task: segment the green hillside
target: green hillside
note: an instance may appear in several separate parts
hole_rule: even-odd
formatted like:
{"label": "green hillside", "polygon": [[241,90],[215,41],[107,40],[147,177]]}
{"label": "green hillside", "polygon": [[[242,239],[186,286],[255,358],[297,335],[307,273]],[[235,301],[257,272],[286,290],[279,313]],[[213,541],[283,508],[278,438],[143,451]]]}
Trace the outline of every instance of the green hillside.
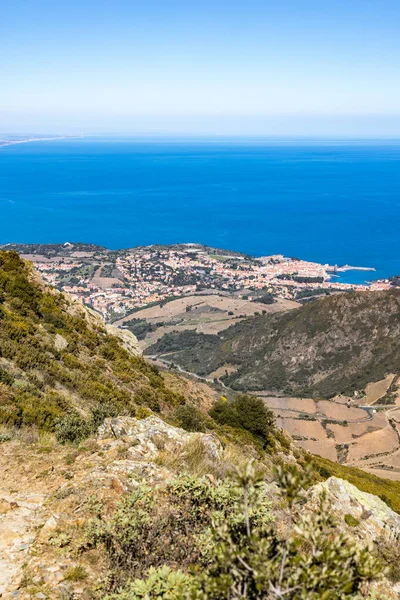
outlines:
{"label": "green hillside", "polygon": [[394,289],[381,292],[361,292],[336,295],[305,305],[298,309],[282,314],[260,316],[248,319],[224,331],[218,336],[207,335],[190,332],[166,335],[148,350],[151,354],[168,354],[168,359],[191,371],[205,375],[226,364],[238,365],[238,370],[222,378],[225,383],[235,389],[252,391],[263,390],[290,395],[331,397],[340,393],[346,394],[365,388],[367,383],[381,379],[388,373],[400,371],[400,290]]}
{"label": "green hillside", "polygon": [[182,397],[168,389],[158,371],[139,356],[133,356],[124,348],[120,339],[107,334],[102,320],[63,294],[44,286],[27,263],[20,259],[17,253],[0,251],[0,424],[19,427],[34,425],[43,430],[64,432],[77,437],[85,435],[85,426],[91,418],[94,425],[102,421],[105,416],[120,414],[135,415],[141,407],[147,407],[159,412],[164,405],[172,406],[185,402]]}

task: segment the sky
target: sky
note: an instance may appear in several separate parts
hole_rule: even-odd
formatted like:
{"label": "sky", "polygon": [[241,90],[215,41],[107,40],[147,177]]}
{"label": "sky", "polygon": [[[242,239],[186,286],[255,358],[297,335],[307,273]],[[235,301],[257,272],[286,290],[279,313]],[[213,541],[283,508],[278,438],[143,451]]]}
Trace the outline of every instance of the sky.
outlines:
{"label": "sky", "polygon": [[0,132],[31,133],[158,133],[202,134],[400,136],[400,0],[218,0],[0,0]]}

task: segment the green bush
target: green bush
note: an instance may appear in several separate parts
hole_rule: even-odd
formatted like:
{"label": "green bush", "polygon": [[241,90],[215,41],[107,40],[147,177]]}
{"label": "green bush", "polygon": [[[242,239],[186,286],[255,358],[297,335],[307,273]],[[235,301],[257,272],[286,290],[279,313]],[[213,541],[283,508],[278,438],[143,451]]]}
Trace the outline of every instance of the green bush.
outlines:
{"label": "green bush", "polygon": [[96,407],[91,410],[92,415],[91,424],[91,430],[96,431],[99,426],[103,423],[106,418],[118,416],[118,412],[117,408],[113,405],[108,403],[103,403],[105,404],[100,404]]}
{"label": "green bush", "polygon": [[208,423],[207,418],[200,410],[195,407],[191,405],[184,405],[178,407],[175,411],[174,415],[180,427],[190,432],[205,432],[207,428]]}
{"label": "green bush", "polygon": [[344,519],[346,524],[351,527],[355,527],[359,525],[360,521],[357,519],[352,515],[348,513],[344,515]]}
{"label": "green bush", "polygon": [[399,535],[391,537],[388,535],[383,535],[378,538],[375,544],[377,555],[382,564],[388,568],[387,577],[392,583],[396,583],[400,581],[400,552]]}
{"label": "green bush", "polygon": [[[188,569],[193,564],[206,566],[212,549],[212,525],[228,521],[235,530],[243,529],[244,522],[238,511],[240,492],[231,481],[219,482],[213,485],[207,477],[201,478],[183,475],[173,480],[164,488],[153,488],[143,485],[122,500],[107,523],[99,519],[91,521],[87,531],[88,547],[103,545],[108,559],[110,571],[107,578],[113,589],[125,585],[129,577],[144,577],[150,567],[157,569],[164,565],[171,567],[178,565],[183,569]],[[264,501],[250,514],[250,521],[253,525],[270,523],[271,517],[264,487],[262,495]]]}
{"label": "green bush", "polygon": [[[337,523],[328,512],[325,498],[321,497],[319,509],[307,514],[301,505],[304,497],[304,487],[309,484],[311,474],[299,472],[295,467],[276,470],[276,478],[285,506],[287,527],[284,533],[265,518],[265,485],[250,461],[244,469],[238,472],[234,481],[216,488],[188,478],[178,478],[168,489],[173,507],[186,505],[187,531],[192,533],[193,525],[201,532],[211,516],[212,528],[208,528],[208,536],[197,535],[197,543],[207,549],[188,576],[184,576],[185,563],[170,555],[167,562],[144,571],[141,580],[136,579],[109,597],[108,600],[128,600],[161,598],[201,600],[330,600],[361,599],[364,586],[380,576],[381,567],[369,548],[360,548],[343,533],[338,532]],[[137,542],[144,523],[151,524],[151,515],[141,505],[135,508],[134,514],[123,513],[123,519],[117,518],[119,538],[129,552],[133,552],[136,559],[154,558],[150,547],[138,549]],[[175,554],[177,540],[168,536],[169,531],[161,529]],[[156,499],[158,513],[163,510]],[[181,569],[172,570],[174,562]]]}
{"label": "green bush", "polygon": [[2,368],[0,368],[0,383],[2,383],[8,386],[11,386],[14,380],[13,376]]}
{"label": "green bush", "polygon": [[89,422],[76,412],[70,411],[56,422],[56,427],[55,431],[58,442],[64,443],[68,442],[75,443],[80,442],[90,435],[91,431],[91,423]]}
{"label": "green bush", "polygon": [[223,425],[228,425],[235,428],[239,428],[248,431],[262,441],[264,447],[268,446],[271,442],[271,434],[274,429],[274,423],[273,414],[266,406],[262,399],[251,395],[239,395],[231,402],[227,402],[220,400],[215,403],[209,414],[217,422]]}
{"label": "green bush", "polygon": [[130,583],[124,590],[106,597],[105,600],[138,600],[142,599],[147,600],[151,599],[158,600],[183,600],[188,589],[190,581],[190,576],[179,571],[174,571],[165,565],[157,569],[150,568],[147,575],[146,579],[143,580],[137,579]]}

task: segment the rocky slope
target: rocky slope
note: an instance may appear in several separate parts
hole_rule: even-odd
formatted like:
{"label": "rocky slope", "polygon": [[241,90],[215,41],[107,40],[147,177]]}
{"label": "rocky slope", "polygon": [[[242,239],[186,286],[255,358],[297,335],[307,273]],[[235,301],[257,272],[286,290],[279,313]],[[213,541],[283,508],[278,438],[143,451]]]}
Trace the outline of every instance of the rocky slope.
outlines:
{"label": "rocky slope", "polygon": [[[29,437],[22,435],[0,445],[0,468],[2,475],[0,490],[0,595],[3,600],[105,598],[106,590],[127,581],[128,576],[122,568],[124,555],[119,556],[117,573],[113,568],[115,557],[106,544],[125,544],[123,534],[134,518],[136,534],[143,542],[142,553],[131,572],[138,576],[153,564],[185,565],[196,559],[201,560],[196,547],[208,528],[207,511],[214,501],[221,509],[235,492],[227,476],[233,466],[243,464],[253,452],[249,447],[236,453],[233,445],[222,445],[215,434],[190,433],[167,424],[158,417],[153,416],[140,420],[130,417],[107,418],[94,438],[76,447],[58,445],[50,436]],[[308,490],[300,512],[305,515],[317,511],[321,491],[326,490],[330,509],[336,515],[338,529],[349,534],[363,546],[367,542],[377,544],[384,538],[395,539],[400,529],[400,517],[381,500],[336,477],[331,477]],[[265,456],[259,464],[265,479],[265,515],[269,521],[276,521],[280,528],[285,527],[286,518],[278,488],[273,480],[272,465],[276,458]],[[391,582],[385,581],[377,585],[375,598],[395,599],[397,587],[395,575]],[[112,537],[105,545],[98,536],[103,527]],[[296,450],[285,456],[291,464],[300,457]],[[145,501],[132,512],[138,497]],[[202,516],[200,523],[194,517],[199,509]],[[133,600],[143,597],[133,594],[128,597]],[[152,509],[152,500],[157,498],[157,505]]]}
{"label": "rocky slope", "polygon": [[225,365],[236,366],[236,370],[221,378],[227,385],[239,390],[263,390],[286,395],[331,397],[337,394],[351,394],[356,390],[364,389],[369,382],[383,379],[387,373],[400,373],[400,290],[394,290],[382,292],[361,292],[337,295],[320,300],[284,314],[259,316],[245,321],[228,329],[218,336],[200,335],[191,332],[166,336],[151,348],[151,353],[166,356],[169,360],[188,370],[202,375],[206,375]]}

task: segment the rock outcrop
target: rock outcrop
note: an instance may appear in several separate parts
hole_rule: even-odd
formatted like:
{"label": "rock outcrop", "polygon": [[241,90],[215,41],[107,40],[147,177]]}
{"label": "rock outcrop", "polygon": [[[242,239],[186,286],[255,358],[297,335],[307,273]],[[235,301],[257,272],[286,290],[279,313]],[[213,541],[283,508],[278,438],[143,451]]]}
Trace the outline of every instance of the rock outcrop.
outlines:
{"label": "rock outcrop", "polygon": [[36,533],[35,528],[41,523],[40,518],[43,511],[44,495],[27,492],[23,493],[9,492],[0,488],[0,597],[5,599],[18,596],[11,596],[14,591],[16,595],[19,584],[15,584],[22,572],[22,566],[27,559],[31,547],[34,542]]}
{"label": "rock outcrop", "polygon": [[367,541],[372,541],[376,539],[385,532],[390,532],[391,535],[400,534],[400,515],[392,510],[385,502],[375,495],[363,492],[347,481],[335,477],[331,477],[324,482],[318,484],[311,489],[311,501],[315,501],[320,495],[323,490],[326,494],[329,505],[334,513],[343,519],[347,514],[354,518],[355,529],[357,528],[361,538]]}
{"label": "rock outcrop", "polygon": [[121,341],[124,348],[130,353],[137,356],[142,354],[142,351],[139,345],[138,341],[136,337],[133,333],[128,330],[119,328],[110,324],[106,324],[106,330],[108,334],[118,337]]}
{"label": "rock outcrop", "polygon": [[135,460],[145,458],[151,460],[162,450],[175,451],[191,440],[198,440],[202,443],[205,452],[211,460],[218,460],[222,454],[222,446],[216,435],[211,433],[190,433],[182,429],[169,425],[158,417],[152,416],[142,419],[121,416],[114,418],[107,418],[98,430],[98,440],[112,440],[123,439],[129,445],[128,452],[130,457]]}

